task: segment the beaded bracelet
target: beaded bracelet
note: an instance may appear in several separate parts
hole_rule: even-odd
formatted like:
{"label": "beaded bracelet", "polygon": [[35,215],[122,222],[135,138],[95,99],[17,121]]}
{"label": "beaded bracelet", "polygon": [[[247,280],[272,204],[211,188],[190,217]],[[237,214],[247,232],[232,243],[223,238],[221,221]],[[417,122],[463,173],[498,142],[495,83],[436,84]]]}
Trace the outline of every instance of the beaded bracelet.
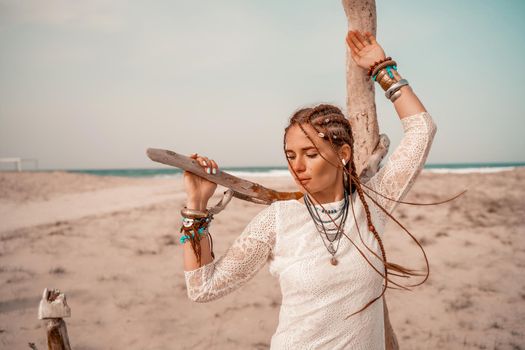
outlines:
{"label": "beaded bracelet", "polygon": [[391,60],[391,57],[387,57],[383,59],[375,62],[373,63],[375,64],[371,65],[367,73],[368,76],[371,76],[373,71],[375,68],[375,67],[384,62]]}

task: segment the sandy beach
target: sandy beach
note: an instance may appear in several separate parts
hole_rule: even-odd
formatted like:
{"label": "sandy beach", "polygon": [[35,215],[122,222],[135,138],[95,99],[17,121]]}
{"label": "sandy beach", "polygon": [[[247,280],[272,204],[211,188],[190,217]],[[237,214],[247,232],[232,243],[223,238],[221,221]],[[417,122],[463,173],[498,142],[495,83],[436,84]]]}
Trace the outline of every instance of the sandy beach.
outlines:
{"label": "sandy beach", "polygon": [[[247,285],[218,301],[202,304],[192,302],[187,298],[182,265],[182,252],[179,242],[180,209],[185,199],[181,178],[130,178],[104,177],[60,172],[18,173],[5,172],[0,174],[0,349],[29,349],[28,342],[34,342],[39,349],[47,349],[44,325],[37,318],[38,304],[44,288],[58,288],[66,293],[73,315],[66,320],[72,348],[78,350],[105,349],[268,349],[271,337],[277,325],[281,298],[278,281],[273,278],[265,267]],[[438,206],[399,205],[393,215],[423,243],[430,262],[430,279],[410,292],[389,290],[387,296],[391,319],[402,349],[525,349],[525,168],[493,173],[448,174],[422,173],[406,200],[423,203],[444,200],[466,189],[467,193],[458,199]],[[262,206],[234,199],[224,212],[216,216],[211,228],[216,256],[222,255]],[[394,262],[422,268],[423,259],[419,250],[394,222],[388,222],[385,235],[387,257]],[[295,190],[290,178],[267,177],[254,179],[267,187],[282,190]]]}

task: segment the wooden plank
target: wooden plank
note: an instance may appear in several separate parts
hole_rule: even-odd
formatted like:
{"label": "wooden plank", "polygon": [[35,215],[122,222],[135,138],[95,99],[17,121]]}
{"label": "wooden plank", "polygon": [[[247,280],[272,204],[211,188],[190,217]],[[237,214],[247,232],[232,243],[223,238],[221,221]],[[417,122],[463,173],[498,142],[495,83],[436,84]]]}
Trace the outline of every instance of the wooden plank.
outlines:
{"label": "wooden plank", "polygon": [[283,192],[272,190],[254,182],[237,177],[221,170],[216,174],[208,174],[196,160],[169,150],[149,148],[147,152],[148,157],[152,160],[160,163],[176,167],[190,172],[216,184],[229,188],[234,192],[233,196],[237,198],[262,204],[270,204],[275,201],[282,200],[299,199],[304,195],[300,192]]}

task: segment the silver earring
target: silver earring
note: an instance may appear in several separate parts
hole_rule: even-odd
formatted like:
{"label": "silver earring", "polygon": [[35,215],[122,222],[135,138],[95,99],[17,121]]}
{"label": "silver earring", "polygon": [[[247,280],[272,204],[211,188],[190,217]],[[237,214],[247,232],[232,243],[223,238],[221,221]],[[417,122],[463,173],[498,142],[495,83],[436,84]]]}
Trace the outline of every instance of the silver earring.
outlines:
{"label": "silver earring", "polygon": [[345,167],[346,163],[346,160],[344,159],[342,159],[342,163]]}

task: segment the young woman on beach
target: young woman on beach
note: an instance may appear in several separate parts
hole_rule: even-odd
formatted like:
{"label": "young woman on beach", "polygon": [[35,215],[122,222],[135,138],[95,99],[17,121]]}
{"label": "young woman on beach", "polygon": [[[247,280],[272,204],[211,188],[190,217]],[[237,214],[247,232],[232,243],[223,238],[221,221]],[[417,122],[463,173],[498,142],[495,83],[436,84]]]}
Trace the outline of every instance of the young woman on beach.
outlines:
{"label": "young woman on beach", "polygon": [[[417,273],[399,265],[388,262],[382,241],[385,224],[392,211],[408,192],[424,165],[436,131],[435,123],[406,81],[399,75],[395,61],[387,56],[372,34],[350,31],[346,38],[353,60],[386,91],[386,95],[393,103],[404,130],[403,139],[380,170],[368,181],[361,183],[353,160],[354,146],[350,124],[339,108],[331,105],[320,105],[299,110],[292,116],[284,134],[284,150],[290,171],[299,189],[304,195],[301,200],[278,201],[263,209],[248,225],[223,256],[214,259],[207,229],[210,219],[205,209],[217,185],[188,172],[183,173],[188,198],[183,213],[183,230],[184,270],[189,299],[198,302],[208,302],[224,296],[246,283],[268,262],[271,274],[279,279],[282,295],[278,327],[271,340],[271,349],[385,349],[383,295],[388,286],[405,287],[391,280],[391,276],[407,277]],[[215,174],[220,170],[216,162],[193,153],[192,158],[197,160],[208,173]]]}

